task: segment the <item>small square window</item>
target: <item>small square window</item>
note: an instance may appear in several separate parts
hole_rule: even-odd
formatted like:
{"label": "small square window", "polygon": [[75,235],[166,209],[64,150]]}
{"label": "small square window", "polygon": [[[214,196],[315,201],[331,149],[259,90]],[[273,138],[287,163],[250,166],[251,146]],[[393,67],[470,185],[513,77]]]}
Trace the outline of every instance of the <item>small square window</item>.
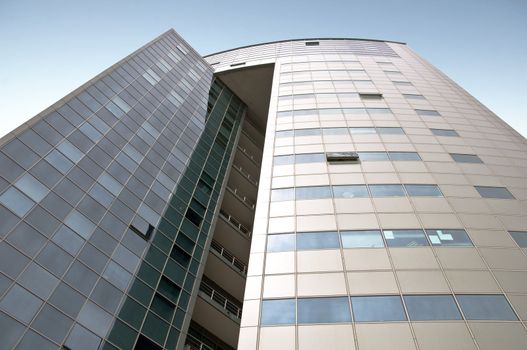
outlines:
{"label": "small square window", "polygon": [[515,199],[515,198],[506,187],[479,186],[475,186],[475,188],[483,198],[488,198],[509,199]]}
{"label": "small square window", "polygon": [[459,137],[459,135],[455,130],[445,129],[430,129],[432,133],[433,134],[437,136],[457,137]]}
{"label": "small square window", "polygon": [[422,230],[384,230],[383,233],[386,243],[388,247],[406,247],[427,246],[429,245],[424,233]]}
{"label": "small square window", "polygon": [[296,242],[297,250],[303,250],[326,249],[336,249],[340,248],[339,238],[337,232],[307,232],[305,233],[297,233],[296,238]]}
{"label": "small square window", "polygon": [[278,299],[276,300],[263,300],[262,304],[261,319],[261,323],[263,326],[270,325],[286,325],[295,324],[296,299]]}
{"label": "small square window", "polygon": [[406,320],[406,317],[400,296],[365,296],[363,297],[352,297],[351,299],[354,318],[356,322],[375,322],[398,321],[402,321]]}
{"label": "small square window", "polygon": [[483,162],[477,155],[467,154],[458,154],[452,153],[450,154],[454,161],[455,161],[459,163],[483,163]]}
{"label": "small square window", "polygon": [[302,323],[306,324],[311,323],[336,323],[351,322],[351,315],[349,305],[349,299],[346,297],[333,297],[331,298],[306,298],[298,299],[298,323]]}
{"label": "small square window", "polygon": [[363,100],[381,100],[383,99],[383,95],[379,93],[359,93],[360,98]]}
{"label": "small square window", "polygon": [[441,116],[441,114],[435,110],[429,110],[417,109],[415,110],[418,115],[425,116]]}
{"label": "small square window", "polygon": [[368,230],[366,231],[342,231],[341,234],[342,244],[343,248],[371,248],[384,247],[384,243],[380,230]]}
{"label": "small square window", "polygon": [[432,246],[473,246],[473,245],[465,230],[452,230],[446,229],[444,230],[436,229],[434,230],[426,230],[426,233],[429,239]]}
{"label": "small square window", "polygon": [[327,153],[326,154],[326,158],[328,162],[336,163],[337,162],[351,162],[358,161],[359,159],[359,154],[355,152],[329,152]]}
{"label": "small square window", "polygon": [[268,235],[267,240],[267,252],[272,252],[295,251],[295,233],[287,233],[289,234],[284,234]]}

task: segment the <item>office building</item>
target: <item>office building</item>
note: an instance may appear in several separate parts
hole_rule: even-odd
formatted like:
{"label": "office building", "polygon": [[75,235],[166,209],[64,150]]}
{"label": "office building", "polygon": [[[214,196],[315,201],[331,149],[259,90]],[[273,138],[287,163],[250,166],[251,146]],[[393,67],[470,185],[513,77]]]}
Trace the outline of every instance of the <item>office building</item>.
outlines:
{"label": "office building", "polygon": [[313,349],[527,349],[527,140],[403,43],[360,39],[296,39],[243,47],[202,57],[172,29],[129,55],[0,140],[0,349],[185,349],[189,350],[270,349],[298,350]]}

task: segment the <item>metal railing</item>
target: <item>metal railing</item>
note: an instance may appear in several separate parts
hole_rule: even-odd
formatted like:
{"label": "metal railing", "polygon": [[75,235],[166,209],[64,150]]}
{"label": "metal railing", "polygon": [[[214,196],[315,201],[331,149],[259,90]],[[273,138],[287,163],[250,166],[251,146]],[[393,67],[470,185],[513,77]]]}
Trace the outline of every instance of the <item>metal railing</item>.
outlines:
{"label": "metal railing", "polygon": [[255,207],[255,203],[247,198],[245,195],[241,194],[239,190],[236,188],[234,188],[234,189],[228,186],[227,185],[227,189],[236,196],[239,200],[243,202],[252,209],[256,208]]}
{"label": "metal railing", "polygon": [[235,269],[244,275],[246,275],[247,271],[247,265],[234,256],[234,255],[227,250],[220,244],[216,241],[212,239],[211,245],[211,249],[216,252],[223,257],[225,261],[229,264]]}
{"label": "metal railing", "polygon": [[252,233],[248,228],[243,225],[232,216],[221,209],[220,210],[220,214],[219,216],[221,217],[237,230],[242,234],[247,237],[250,238]]}
{"label": "metal railing", "polygon": [[230,300],[225,296],[204,281],[202,281],[199,289],[202,293],[208,297],[208,299],[212,301],[223,309],[228,314],[233,316],[238,319],[241,319],[242,308],[235,303]]}
{"label": "metal railing", "polygon": [[258,180],[255,179],[247,172],[240,166],[233,163],[232,166],[236,169],[251,183],[255,186],[258,186]]}
{"label": "metal railing", "polygon": [[253,155],[248,152],[246,148],[239,145],[238,146],[237,148],[253,162],[259,167],[261,167],[261,165],[260,161],[256,159]]}
{"label": "metal railing", "polygon": [[213,348],[205,344],[204,343],[193,336],[189,334],[187,334],[187,336],[185,340],[184,350],[214,350]]}

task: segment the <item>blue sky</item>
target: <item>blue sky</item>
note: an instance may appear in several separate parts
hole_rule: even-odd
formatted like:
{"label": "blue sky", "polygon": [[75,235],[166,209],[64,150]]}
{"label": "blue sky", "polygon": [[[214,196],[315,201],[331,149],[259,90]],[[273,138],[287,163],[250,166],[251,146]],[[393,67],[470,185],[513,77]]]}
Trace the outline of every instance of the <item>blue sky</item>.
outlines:
{"label": "blue sky", "polygon": [[205,54],[254,43],[292,38],[315,37],[351,37],[393,40],[405,42],[423,57],[440,69],[521,133],[527,136],[527,0],[443,0],[313,1],[309,0],[223,1],[150,0],[146,1],[102,0],[0,0],[0,118],[0,137],[50,105],[109,66],[168,29],[173,28],[199,52]]}

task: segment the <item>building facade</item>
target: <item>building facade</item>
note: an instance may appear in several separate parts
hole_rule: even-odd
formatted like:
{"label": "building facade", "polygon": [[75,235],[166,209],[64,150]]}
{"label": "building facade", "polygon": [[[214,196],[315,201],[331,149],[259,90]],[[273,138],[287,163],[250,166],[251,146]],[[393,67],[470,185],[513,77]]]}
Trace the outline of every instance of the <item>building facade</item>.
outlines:
{"label": "building facade", "polygon": [[527,349],[527,140],[403,43],[360,39],[301,39],[248,46],[202,57],[172,29],[131,54],[0,140],[0,349],[262,349],[422,349]]}

